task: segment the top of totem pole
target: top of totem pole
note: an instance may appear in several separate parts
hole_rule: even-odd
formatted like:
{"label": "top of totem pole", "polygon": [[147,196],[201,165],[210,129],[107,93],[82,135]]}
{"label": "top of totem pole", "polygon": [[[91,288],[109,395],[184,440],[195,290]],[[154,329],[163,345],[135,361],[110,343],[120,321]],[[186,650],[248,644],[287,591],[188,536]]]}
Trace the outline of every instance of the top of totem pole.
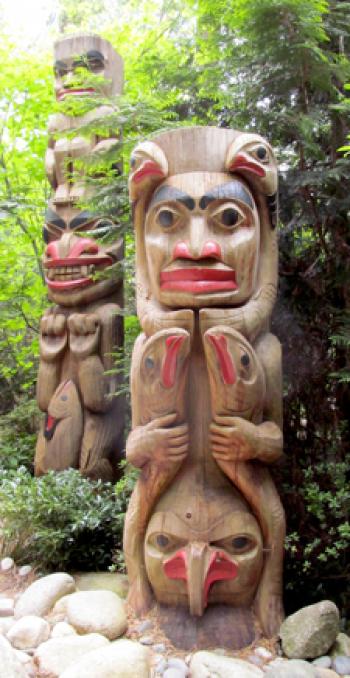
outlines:
{"label": "top of totem pole", "polygon": [[62,100],[66,94],[89,94],[93,91],[83,91],[65,86],[67,78],[78,67],[87,68],[91,73],[99,76],[106,81],[106,85],[102,89],[105,96],[114,96],[122,93],[123,83],[123,61],[121,57],[114,49],[110,42],[94,34],[78,34],[59,39],[54,44],[55,93],[58,100]]}

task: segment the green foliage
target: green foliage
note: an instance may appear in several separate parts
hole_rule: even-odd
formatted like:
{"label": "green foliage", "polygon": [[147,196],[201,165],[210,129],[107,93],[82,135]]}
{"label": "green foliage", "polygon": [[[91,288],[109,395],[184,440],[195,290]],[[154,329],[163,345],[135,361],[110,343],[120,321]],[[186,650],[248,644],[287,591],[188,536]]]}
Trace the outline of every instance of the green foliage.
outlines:
{"label": "green foliage", "polygon": [[20,466],[24,466],[28,471],[33,471],[33,452],[35,448],[38,428],[39,424],[39,411],[35,400],[28,400],[28,398],[22,398],[22,400],[17,404],[7,414],[2,416],[0,420],[0,469],[5,470],[15,470]]}
{"label": "green foliage", "polygon": [[42,569],[48,571],[56,569],[79,570],[105,569],[112,564],[115,554],[121,547],[123,520],[126,505],[132,486],[132,480],[126,476],[115,488],[110,483],[92,482],[82,477],[79,472],[72,469],[59,473],[51,472],[40,478],[33,478],[25,468],[21,467],[16,471],[0,471],[0,521],[2,525],[2,551],[8,555],[12,555],[18,563],[32,562]]}

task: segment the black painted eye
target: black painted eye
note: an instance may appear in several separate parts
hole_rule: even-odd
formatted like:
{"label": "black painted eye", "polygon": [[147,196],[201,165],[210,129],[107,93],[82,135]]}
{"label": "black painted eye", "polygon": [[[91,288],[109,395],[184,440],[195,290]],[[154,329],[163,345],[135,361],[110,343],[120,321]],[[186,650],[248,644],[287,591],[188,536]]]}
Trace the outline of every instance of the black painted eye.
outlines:
{"label": "black painted eye", "polygon": [[221,220],[222,224],[228,227],[232,227],[237,224],[238,220],[239,220],[240,216],[239,212],[233,208],[227,208],[222,211],[221,216]]}
{"label": "black painted eye", "polygon": [[175,219],[175,215],[172,211],[164,209],[165,210],[161,210],[158,214],[157,219],[160,225],[164,228],[170,228],[174,223]]}
{"label": "black painted eye", "polygon": [[92,72],[97,72],[103,70],[104,66],[104,59],[102,58],[89,58],[88,56],[88,62],[87,60],[88,65],[88,69]]}
{"label": "black painted eye", "polygon": [[244,536],[239,536],[232,539],[232,545],[233,549],[237,552],[242,552],[246,550],[250,545],[252,541],[248,538]]}
{"label": "black painted eye", "polygon": [[156,541],[157,545],[161,548],[165,548],[167,547],[169,543],[169,539],[166,535],[162,534],[158,534],[156,538]]}
{"label": "black painted eye", "polygon": [[152,369],[154,366],[154,360],[152,358],[148,357],[145,360],[145,364],[148,369]]}
{"label": "black painted eye", "polygon": [[250,363],[250,359],[248,353],[247,355],[246,353],[241,356],[241,363],[244,367],[248,367]]}
{"label": "black painted eye", "polygon": [[259,159],[263,160],[265,159],[267,155],[267,151],[265,147],[263,146],[259,146],[256,151],[256,154]]}
{"label": "black painted eye", "polygon": [[136,163],[136,158],[135,156],[131,156],[130,163],[130,167],[133,168],[135,167]]}

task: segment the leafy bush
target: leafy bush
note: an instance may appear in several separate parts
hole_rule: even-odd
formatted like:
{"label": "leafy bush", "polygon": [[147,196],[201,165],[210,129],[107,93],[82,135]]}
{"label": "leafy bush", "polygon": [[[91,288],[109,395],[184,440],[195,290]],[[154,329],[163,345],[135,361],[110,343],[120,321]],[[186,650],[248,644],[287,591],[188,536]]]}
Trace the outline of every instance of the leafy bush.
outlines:
{"label": "leafy bush", "polygon": [[35,400],[23,398],[13,410],[1,416],[0,421],[0,468],[4,470],[15,470],[20,466],[24,466],[29,470],[33,470],[33,463],[36,440],[39,427],[39,420],[40,414]]}
{"label": "leafy bush", "polygon": [[41,478],[33,478],[26,468],[22,467],[15,472],[7,470],[0,472],[0,522],[2,526],[2,542],[0,548],[3,554],[10,555],[19,563],[30,562],[43,570],[50,571],[55,569],[84,570],[105,569],[112,564],[115,551],[119,562],[118,552],[121,548],[124,517],[126,505],[133,483],[131,475],[126,475],[115,487],[111,484],[100,481],[92,482],[82,477],[78,471],[71,469],[59,473],[51,472]]}

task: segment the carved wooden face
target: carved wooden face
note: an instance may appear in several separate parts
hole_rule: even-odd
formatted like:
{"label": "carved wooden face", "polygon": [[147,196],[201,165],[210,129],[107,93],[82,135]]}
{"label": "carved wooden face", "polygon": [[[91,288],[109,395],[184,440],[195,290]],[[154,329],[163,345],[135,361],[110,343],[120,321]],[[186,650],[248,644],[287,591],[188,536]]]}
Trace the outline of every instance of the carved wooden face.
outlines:
{"label": "carved wooden face", "polygon": [[44,230],[45,241],[48,243],[43,256],[43,263],[49,298],[56,303],[66,306],[89,302],[104,297],[120,285],[120,276],[116,273],[107,277],[105,270],[120,260],[123,252],[123,246],[116,225],[108,219],[93,219],[86,213],[80,212],[67,223],[52,210],[48,210],[46,224]]}
{"label": "carved wooden face", "polygon": [[120,57],[108,42],[96,36],[87,35],[68,38],[58,41],[55,46],[55,59],[54,66],[56,100],[61,101],[68,96],[87,96],[97,92],[106,96],[120,93],[122,80],[122,62]]}
{"label": "carved wooden face", "polygon": [[251,604],[259,581],[263,563],[262,536],[256,520],[244,504],[228,492],[217,490],[207,490],[207,497],[201,496],[201,492],[192,487],[190,495],[185,498],[178,492],[169,491],[159,503],[149,523],[145,540],[145,561],[148,578],[158,601],[165,604],[180,604],[188,606],[191,614],[201,616],[209,603],[224,603],[238,606]]}
{"label": "carved wooden face", "polygon": [[254,199],[248,187],[240,178],[224,173],[195,172],[172,176],[164,181],[153,195],[147,211],[145,223],[145,247],[151,290],[155,298],[168,307],[191,307],[196,308],[215,305],[236,305],[244,303],[253,293],[257,272],[259,245],[259,218]]}

